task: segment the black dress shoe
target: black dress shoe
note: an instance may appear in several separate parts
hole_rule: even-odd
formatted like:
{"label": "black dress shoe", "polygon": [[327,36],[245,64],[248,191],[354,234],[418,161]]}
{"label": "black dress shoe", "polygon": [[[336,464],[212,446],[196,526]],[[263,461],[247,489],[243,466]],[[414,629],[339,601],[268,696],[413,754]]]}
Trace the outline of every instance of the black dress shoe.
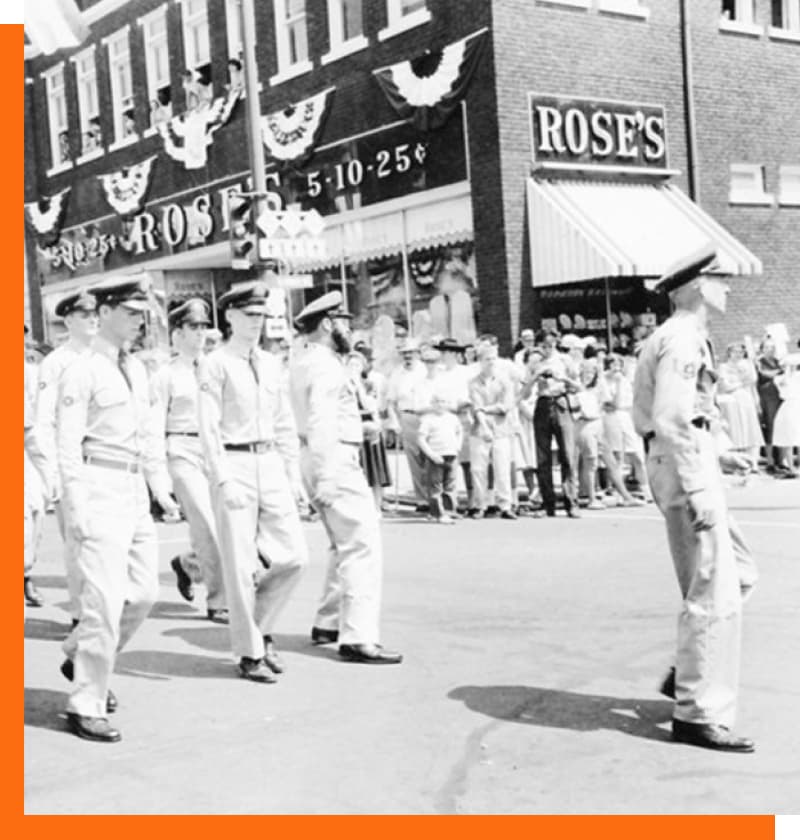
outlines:
{"label": "black dress shoe", "polygon": [[24,579],[24,595],[27,605],[31,607],[40,607],[44,605],[44,600],[36,587],[30,578],[26,576]]}
{"label": "black dress shoe", "polygon": [[[73,661],[67,658],[62,663],[60,666],[60,671],[65,678],[71,682],[74,678],[74,665]],[[116,697],[110,689],[107,691],[106,706],[106,711],[108,715],[117,711],[118,706],[118,702]]]}
{"label": "black dress shoe", "polygon": [[339,635],[338,630],[327,629],[313,626],[311,630],[311,639],[312,643],[317,645],[326,644],[333,644],[337,642]]}
{"label": "black dress shoe", "polygon": [[750,739],[733,735],[726,726],[715,724],[699,724],[673,719],[672,724],[672,737],[674,741],[714,750],[745,753],[751,753],[755,751],[754,742]]}
{"label": "black dress shoe", "polygon": [[671,699],[675,699],[675,686],[676,670],[674,666],[669,669],[659,688],[659,692],[666,697]]}
{"label": "black dress shoe", "polygon": [[71,625],[70,630],[74,630],[78,625],[79,623],[79,619],[73,618],[71,621]]}
{"label": "black dress shoe", "polygon": [[506,520],[515,520],[519,517],[511,510],[505,510],[500,514],[500,518]]}
{"label": "black dress shoe", "polygon": [[177,588],[180,594],[186,601],[191,602],[194,600],[194,592],[192,580],[183,568],[181,564],[179,555],[171,559],[170,565],[176,577]]}
{"label": "black dress shoe", "polygon": [[214,623],[223,624],[229,624],[229,611],[225,608],[209,608],[207,611],[207,618]]}
{"label": "black dress shoe", "polygon": [[242,657],[239,662],[238,668],[241,677],[259,683],[274,683],[278,681],[262,659],[255,659],[248,657]]}
{"label": "black dress shoe", "polygon": [[402,654],[395,652],[386,650],[379,645],[373,644],[356,644],[352,645],[340,645],[338,651],[340,656],[348,662],[352,662],[368,664],[400,664],[403,659]]}
{"label": "black dress shoe", "polygon": [[87,740],[102,742],[117,742],[121,740],[121,732],[111,727],[106,718],[85,716],[70,712],[67,715],[68,725],[74,734]]}
{"label": "black dress shoe", "polygon": [[263,659],[264,662],[271,671],[276,674],[282,674],[285,670],[285,664],[277,651],[271,639],[268,642],[265,638],[265,651]]}

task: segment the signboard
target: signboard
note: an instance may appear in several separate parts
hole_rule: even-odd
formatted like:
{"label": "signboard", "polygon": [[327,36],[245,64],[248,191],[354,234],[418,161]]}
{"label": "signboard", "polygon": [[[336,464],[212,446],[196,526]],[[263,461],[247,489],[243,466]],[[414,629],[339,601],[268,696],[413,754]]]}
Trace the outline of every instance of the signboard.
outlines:
{"label": "signboard", "polygon": [[668,169],[665,113],[663,106],[624,102],[529,93],[529,112],[533,163],[540,167],[554,169],[601,169],[663,171]]}
{"label": "signboard", "polygon": [[[319,147],[302,169],[267,168],[268,205],[272,211],[281,212],[291,205],[326,216],[466,180],[467,163],[463,121],[451,118],[439,131],[423,135],[409,123],[389,124],[364,135]],[[38,272],[45,283],[128,267],[137,262],[187,251],[228,240],[230,189],[245,192],[253,188],[242,175],[216,179],[213,187],[203,187],[174,196],[153,199],[132,220],[114,216],[66,227],[57,243],[38,250]],[[294,246],[284,243],[274,246],[275,253],[264,253],[261,258],[313,258],[316,253],[306,253],[310,245]],[[294,247],[303,248],[302,253],[283,253]]]}

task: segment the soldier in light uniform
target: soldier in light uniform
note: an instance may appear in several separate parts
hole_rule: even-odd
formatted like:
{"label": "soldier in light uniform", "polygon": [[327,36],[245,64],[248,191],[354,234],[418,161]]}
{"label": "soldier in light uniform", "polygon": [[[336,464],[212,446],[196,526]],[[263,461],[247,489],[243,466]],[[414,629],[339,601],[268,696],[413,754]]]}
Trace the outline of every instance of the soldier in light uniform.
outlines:
{"label": "soldier in light uniform", "polygon": [[233,651],[238,658],[240,676],[259,683],[272,683],[285,668],[271,636],[277,618],[294,589],[307,562],[307,553],[297,507],[298,487],[293,487],[289,477],[292,462],[298,458],[297,434],[278,358],[258,348],[266,313],[267,289],[263,283],[251,282],[234,287],[217,301],[232,331],[227,343],[201,359],[198,367],[200,434],[210,475],[212,500],[217,526]]}
{"label": "soldier in light uniform", "polygon": [[312,642],[339,642],[339,655],[347,661],[371,664],[396,664],[402,662],[402,655],[383,648],[379,643],[379,626],[382,580],[382,547],[378,516],[370,489],[359,463],[359,453],[364,435],[355,388],[343,361],[350,349],[349,315],[342,311],[342,295],[332,291],[309,304],[295,319],[295,326],[307,335],[308,347],[292,364],[290,376],[293,406],[301,444],[300,465],[307,492],[325,527],[330,543],[328,567],[322,599],[312,630]]}
{"label": "soldier in light uniform", "polygon": [[99,331],[90,353],[78,358],[62,372],[59,385],[56,448],[61,473],[62,495],[66,527],[78,545],[77,564],[80,581],[80,621],[63,645],[67,657],[61,672],[75,684],[66,708],[70,728],[79,736],[94,741],[119,741],[121,734],[110,726],[105,714],[116,706],[108,687],[117,652],[123,648],[148,614],[158,595],[158,551],[146,483],[165,512],[177,514],[177,506],[170,494],[169,478],[154,428],[146,373],[140,362],[130,356],[127,349],[137,335],[148,307],[148,285],[142,280],[117,280],[91,289],[98,301]]}
{"label": "soldier in light uniform", "polygon": [[151,381],[151,393],[159,432],[165,435],[167,464],[176,497],[189,525],[191,552],[172,558],[171,567],[176,574],[178,590],[188,602],[194,599],[194,583],[205,582],[207,615],[211,621],[224,624],[228,621],[221,564],[209,486],[209,478],[199,434],[197,366],[203,353],[206,331],[211,322],[208,304],[199,297],[187,301],[170,313],[173,341],[179,353],[155,373]]}
{"label": "soldier in light uniform", "polygon": [[674,314],[651,335],[641,352],[635,378],[633,415],[637,431],[644,437],[648,449],[647,468],[653,496],[666,521],[668,541],[683,600],[678,626],[678,644],[674,683],[668,678],[661,691],[675,696],[672,730],[674,740],[712,749],[752,753],[753,741],[732,734],[738,692],[742,604],[757,579],[754,563],[738,529],[728,513],[719,463],[742,468],[741,456],[721,451],[714,435],[716,417],[714,360],[707,336],[708,312],[724,313],[728,287],[719,280],[700,273],[714,261],[714,248],[708,247],[675,265],[659,282],[657,288],[668,293],[675,307]]}
{"label": "soldier in light uniform", "polygon": [[[56,454],[56,437],[59,382],[63,371],[78,358],[88,355],[98,330],[96,298],[85,290],[79,290],[61,299],[55,307],[55,315],[63,319],[68,331],[68,339],[45,357],[39,367],[39,376],[36,418],[39,439],[44,453],[51,486],[58,488],[58,464]],[[55,511],[60,533],[64,543],[64,558],[72,628],[76,625],[80,617],[79,605],[80,583],[76,560],[78,547],[65,526],[64,511],[59,499],[55,503]]]}

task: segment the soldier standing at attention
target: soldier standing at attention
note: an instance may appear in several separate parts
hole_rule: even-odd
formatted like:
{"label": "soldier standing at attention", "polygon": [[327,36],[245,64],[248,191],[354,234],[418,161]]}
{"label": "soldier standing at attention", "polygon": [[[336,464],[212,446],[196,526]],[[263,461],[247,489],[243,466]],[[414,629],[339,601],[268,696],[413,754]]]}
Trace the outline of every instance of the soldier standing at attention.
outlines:
{"label": "soldier standing at attention", "polygon": [[753,752],[753,741],[733,734],[738,688],[742,604],[757,578],[750,554],[728,512],[719,461],[739,468],[741,457],[732,453],[720,454],[712,433],[716,416],[714,401],[716,376],[707,330],[708,312],[725,313],[728,285],[701,272],[716,258],[713,248],[707,247],[676,264],[658,282],[657,289],[668,293],[676,311],[652,334],[641,351],[634,384],[634,423],[648,446],[647,468],[653,496],[666,521],[668,541],[683,600],[678,625],[676,668],[661,690],[675,698],[672,725],[673,740],[706,748],[736,752]]}
{"label": "soldier standing at attention", "polygon": [[[58,488],[58,464],[56,456],[56,439],[58,396],[58,387],[62,373],[75,359],[87,355],[98,330],[97,306],[95,296],[84,290],[79,290],[60,300],[55,307],[55,315],[63,319],[68,332],[68,339],[45,357],[39,367],[38,394],[36,408],[36,421],[41,445],[45,455],[51,486]],[[55,512],[64,547],[64,558],[71,619],[73,629],[80,618],[79,604],[80,584],[76,560],[78,547],[66,529],[62,505],[57,498],[55,505]]]}
{"label": "soldier standing at attention", "polygon": [[301,444],[300,465],[309,498],[318,511],[330,541],[328,568],[322,599],[312,630],[312,642],[339,642],[339,655],[346,661],[371,664],[398,664],[403,660],[401,655],[383,648],[379,643],[379,624],[382,581],[382,547],[378,515],[371,492],[359,462],[359,453],[364,435],[355,387],[343,362],[350,349],[350,316],[342,311],[341,292],[329,292],[305,307],[295,319],[295,325],[307,336],[308,348],[292,365],[290,376],[292,399]]}
{"label": "soldier standing at attention", "polygon": [[167,466],[172,480],[175,494],[188,522],[192,550],[189,554],[173,557],[171,567],[176,574],[178,590],[184,599],[191,602],[194,598],[194,583],[205,582],[207,616],[212,621],[226,624],[228,620],[219,551],[209,486],[209,479],[199,435],[197,367],[203,351],[207,329],[211,322],[208,304],[198,297],[187,301],[170,313],[173,341],[178,354],[156,372],[150,384],[158,431],[166,437]]}
{"label": "soldier standing at attention", "polygon": [[201,359],[198,367],[200,434],[211,479],[211,494],[216,519],[233,652],[239,659],[239,676],[259,683],[273,683],[284,668],[271,634],[278,616],[296,586],[308,558],[296,501],[301,488],[292,486],[290,468],[298,456],[297,434],[279,360],[258,348],[266,314],[267,290],[263,283],[251,282],[234,287],[219,298],[218,304],[230,328],[230,338],[221,347]]}
{"label": "soldier standing at attention", "polygon": [[108,686],[117,653],[123,648],[148,614],[159,593],[157,540],[145,480],[166,513],[178,514],[154,426],[145,369],[126,349],[137,336],[148,306],[148,285],[142,280],[117,281],[92,289],[98,304],[99,330],[91,352],[78,358],[63,371],[60,382],[56,445],[61,475],[65,521],[71,537],[78,543],[77,566],[81,581],[80,621],[63,645],[67,658],[61,672],[75,684],[67,705],[67,720],[73,732],[84,739],[107,742],[120,741],[121,733],[109,725],[106,714],[117,706]]}

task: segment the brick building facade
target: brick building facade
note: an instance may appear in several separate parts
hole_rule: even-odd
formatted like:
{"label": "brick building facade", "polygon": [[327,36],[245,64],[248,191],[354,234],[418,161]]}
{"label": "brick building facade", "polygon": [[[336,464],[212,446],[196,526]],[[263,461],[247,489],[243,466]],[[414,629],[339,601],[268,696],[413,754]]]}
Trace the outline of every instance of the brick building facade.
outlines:
{"label": "brick building facade", "polygon": [[[654,105],[664,113],[669,174],[632,176],[654,190],[666,182],[691,193],[688,111],[694,115],[694,186],[699,205],[762,261],[763,274],[732,279],[731,316],[717,328],[721,340],[747,332],[758,335],[766,323],[784,320],[792,333],[800,333],[800,303],[795,266],[800,258],[800,113],[791,100],[800,80],[800,0],[741,2],[693,0],[684,52],[680,0],[364,0],[363,4],[343,0],[269,1],[254,4],[261,114],[274,114],[332,87],[327,114],[308,154],[288,167],[268,164],[282,201],[320,208],[335,235],[329,259],[298,267],[313,272],[314,288],[292,293],[292,305],[341,282],[365,330],[382,314],[421,333],[495,331],[508,346],[520,328],[557,313],[537,271],[529,192],[532,167],[530,92],[576,99]],[[223,105],[236,81],[228,63],[237,48],[235,3],[224,0],[103,0],[83,3],[91,40],[69,54],[30,57],[26,62],[26,204],[69,189],[59,240],[31,234],[27,252],[35,333],[50,332],[48,312],[55,297],[108,271],[147,269],[160,277],[167,298],[204,290],[212,297],[244,274],[230,270],[224,190],[245,183],[248,164],[244,101],[233,102],[230,118],[213,128],[202,164],[190,167],[172,157],[160,130],[151,126],[153,99],[168,98],[169,117],[185,113],[196,93]],[[482,49],[462,102],[442,127],[427,133],[400,119],[373,72],[473,36],[483,38]],[[146,223],[111,207],[97,176],[126,170],[154,157],[144,211],[150,214],[158,235],[146,240]],[[641,290],[641,280],[629,272],[607,280],[612,291],[623,290],[634,307],[664,307]],[[569,176],[591,182],[610,178],[590,164]],[[593,278],[572,301],[578,307],[606,281]],[[575,318],[569,328],[605,329],[602,311],[591,325]],[[96,104],[87,108],[85,86],[96,72]],[[128,49],[130,80],[114,76]],[[105,252],[95,241],[114,234],[117,244]],[[64,114],[52,113],[63,83]],[[205,213],[214,231],[196,225]],[[694,102],[687,102],[687,72]],[[311,200],[318,178],[322,194]],[[196,73],[184,84],[186,66]],[[345,183],[354,172],[359,184]]]}

